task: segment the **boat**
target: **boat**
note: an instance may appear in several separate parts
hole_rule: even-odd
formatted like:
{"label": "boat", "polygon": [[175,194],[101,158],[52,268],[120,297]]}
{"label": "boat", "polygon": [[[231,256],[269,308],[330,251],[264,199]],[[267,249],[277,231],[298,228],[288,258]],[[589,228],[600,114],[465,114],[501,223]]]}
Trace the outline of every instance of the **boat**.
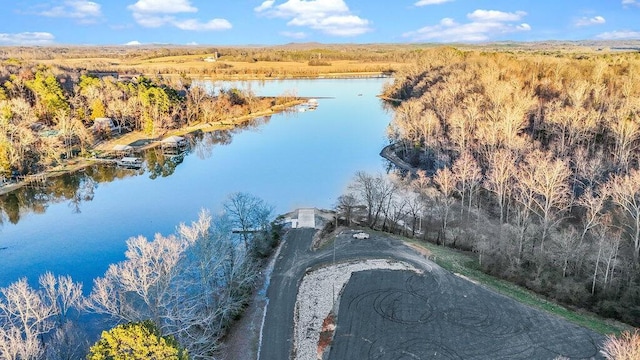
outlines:
{"label": "boat", "polygon": [[124,167],[124,168],[137,169],[142,167],[143,161],[142,159],[135,157],[124,157],[116,161],[117,166]]}

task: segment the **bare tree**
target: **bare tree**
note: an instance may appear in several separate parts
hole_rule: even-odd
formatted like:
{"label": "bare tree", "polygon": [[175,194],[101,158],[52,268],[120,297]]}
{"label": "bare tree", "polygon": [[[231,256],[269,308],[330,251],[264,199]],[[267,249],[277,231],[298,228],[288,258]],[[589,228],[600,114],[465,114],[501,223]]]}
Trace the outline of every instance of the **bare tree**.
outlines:
{"label": "bare tree", "polygon": [[486,185],[488,189],[496,194],[497,200],[500,210],[500,222],[504,223],[508,218],[506,211],[513,183],[515,171],[515,159],[511,151],[502,149],[492,154],[489,159],[489,170],[487,174],[487,178]]}
{"label": "bare tree", "polygon": [[164,334],[175,336],[189,351],[190,357],[196,359],[208,359],[219,346],[221,337],[232,318],[238,314],[246,303],[256,279],[257,269],[250,251],[232,232],[235,222],[224,214],[214,219],[207,211],[202,211],[198,219],[190,225],[180,224],[177,236],[164,237],[159,235],[151,242],[142,237],[131,238],[127,243],[126,261],[110,266],[104,277],[95,279],[89,307],[96,312],[109,315],[119,321],[136,321],[152,319]]}
{"label": "bare tree", "polygon": [[35,360],[42,356],[44,348],[42,342],[41,337],[51,331],[56,326],[53,318],[56,314],[54,306],[45,300],[43,294],[31,288],[28,284],[26,278],[23,278],[5,288],[0,289],[1,296],[0,301],[0,357],[9,360]]}
{"label": "bare tree", "polygon": [[373,229],[377,225],[379,218],[393,193],[397,190],[397,185],[382,175],[373,176],[363,172],[357,172],[354,180],[350,186],[350,188],[362,201],[367,207],[367,212],[368,226]]}
{"label": "bare tree", "polygon": [[554,256],[558,259],[561,264],[562,270],[562,277],[565,278],[567,274],[570,264],[578,257],[579,257],[582,250],[579,245],[580,237],[578,233],[574,227],[570,227],[567,229],[563,229],[553,237],[555,248],[553,251]]}
{"label": "bare tree", "polygon": [[74,282],[70,276],[61,276],[55,277],[51,272],[47,272],[40,277],[39,281],[47,301],[52,306],[54,311],[58,318],[58,324],[61,325],[67,322],[69,313],[73,309],[81,309],[85,300],[82,291],[82,284]]}
{"label": "bare tree", "polygon": [[433,179],[434,183],[438,186],[440,193],[438,200],[441,209],[442,223],[443,246],[446,242],[446,234],[450,211],[454,201],[453,194],[455,190],[455,178],[452,171],[448,168],[444,168],[437,171]]}
{"label": "bare tree", "polygon": [[90,297],[89,307],[96,312],[106,314],[130,322],[152,319],[156,324],[162,324],[166,310],[174,299],[171,287],[172,281],[175,278],[178,264],[185,246],[175,237],[164,237],[158,234],[153,241],[149,241],[143,236],[134,237],[127,240],[126,260],[120,263],[110,265],[104,277],[94,280],[94,287]]}
{"label": "bare tree", "polygon": [[613,135],[615,144],[614,149],[614,155],[615,161],[621,169],[628,170],[631,159],[634,152],[638,147],[638,140],[640,137],[640,125],[629,116],[630,110],[626,105],[621,105],[611,116],[608,122],[610,125],[610,130]]}
{"label": "bare tree", "polygon": [[405,229],[405,220],[407,201],[406,197],[401,195],[396,191],[393,191],[395,192],[388,198],[387,203],[383,211],[385,216],[385,220],[383,226],[388,222],[389,229],[391,233],[395,233],[399,226],[400,228],[399,233],[403,233]]}
{"label": "bare tree", "polygon": [[603,216],[602,212],[604,208],[607,197],[604,195],[593,195],[596,193],[591,189],[587,189],[583,195],[577,200],[577,204],[581,205],[585,209],[585,214],[581,219],[583,227],[580,237],[580,244],[583,243],[586,235],[589,231],[591,229],[599,224]]}
{"label": "bare tree", "polygon": [[623,222],[624,227],[626,227],[633,243],[634,249],[634,258],[637,262],[639,258],[640,246],[640,170],[635,169],[626,175],[614,175],[605,185],[606,189],[606,193],[610,195],[614,203],[620,207],[628,217],[629,221]]}
{"label": "bare tree", "polygon": [[273,207],[264,202],[262,199],[251,194],[239,192],[230,195],[223,205],[225,210],[233,224],[241,234],[247,251],[254,251],[256,245],[251,233],[260,232],[266,232],[273,212]]}
{"label": "bare tree", "polygon": [[[610,273],[617,257],[620,241],[620,231],[612,227],[612,218],[610,214],[606,214],[602,219],[593,229],[594,235],[598,250],[596,257],[592,282],[591,293],[594,294],[595,292],[598,276],[601,272],[604,278],[605,287],[610,279]],[[606,268],[603,271],[600,267],[601,260]]]}
{"label": "bare tree", "polygon": [[465,207],[465,197],[468,202],[468,213],[472,212],[471,211],[473,197],[478,189],[483,177],[481,170],[474,157],[468,152],[464,152],[456,161],[453,165],[453,174],[456,180],[457,189],[462,199],[461,215]]}
{"label": "bare tree", "polygon": [[78,326],[74,322],[68,321],[55,329],[46,344],[45,357],[48,360],[74,360],[84,358],[88,352],[89,346],[89,341],[84,329]]}
{"label": "bare tree", "polygon": [[411,220],[411,237],[415,237],[416,231],[417,229],[421,233],[422,229],[421,223],[425,207],[425,203],[420,194],[413,192],[410,187],[409,190],[405,189],[405,192],[403,196],[406,200],[407,214]]}
{"label": "bare tree", "polygon": [[336,206],[336,209],[338,213],[345,217],[345,219],[347,226],[351,226],[353,216],[353,212],[358,205],[357,197],[352,194],[345,194],[338,197],[338,202]]}
{"label": "bare tree", "polygon": [[527,156],[523,165],[518,169],[519,184],[527,188],[527,192],[531,195],[531,199],[534,205],[532,209],[539,216],[542,227],[542,233],[540,241],[540,252],[544,251],[544,243],[551,228],[557,225],[562,219],[562,214],[568,209],[571,199],[568,183],[571,173],[566,162],[557,159],[553,160],[550,155],[535,151]]}

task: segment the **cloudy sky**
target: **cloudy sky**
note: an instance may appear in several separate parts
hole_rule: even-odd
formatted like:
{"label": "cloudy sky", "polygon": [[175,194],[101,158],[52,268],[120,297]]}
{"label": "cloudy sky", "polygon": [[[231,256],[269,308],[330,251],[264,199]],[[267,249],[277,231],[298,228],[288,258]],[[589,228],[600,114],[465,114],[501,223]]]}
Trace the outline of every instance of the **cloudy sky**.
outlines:
{"label": "cloudy sky", "polygon": [[158,43],[212,45],[282,44],[293,42],[353,43],[444,42],[481,42],[499,40],[532,41],[543,40],[640,39],[640,0],[370,0],[91,0],[4,0],[0,20],[0,45],[93,44],[97,45],[144,44]]}

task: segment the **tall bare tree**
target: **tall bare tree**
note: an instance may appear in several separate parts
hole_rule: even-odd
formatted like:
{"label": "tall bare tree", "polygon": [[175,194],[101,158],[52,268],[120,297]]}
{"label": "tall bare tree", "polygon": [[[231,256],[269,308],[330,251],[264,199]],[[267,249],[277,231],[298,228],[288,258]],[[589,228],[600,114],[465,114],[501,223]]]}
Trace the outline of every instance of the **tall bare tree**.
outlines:
{"label": "tall bare tree", "polygon": [[440,192],[440,195],[437,200],[441,209],[442,225],[442,233],[443,245],[446,245],[446,235],[450,212],[451,208],[455,201],[453,197],[456,181],[453,172],[448,167],[443,169],[439,169],[434,176],[433,180]]}
{"label": "tall bare tree", "polygon": [[503,223],[508,219],[507,209],[514,178],[516,168],[515,165],[515,158],[511,151],[503,149],[491,154],[489,158],[489,169],[487,175],[486,185],[489,190],[495,193],[500,210],[500,222]]}
{"label": "tall bare tree", "polygon": [[632,241],[634,250],[634,258],[637,263],[640,253],[640,170],[635,169],[625,175],[615,175],[605,184],[606,188],[606,193],[611,196],[614,203],[628,216],[628,220],[623,222],[623,224]]}
{"label": "tall bare tree", "polygon": [[0,346],[0,358],[10,360],[37,360],[42,356],[44,348],[41,338],[55,327],[56,308],[53,304],[47,301],[42,293],[30,287],[27,282],[26,278],[23,278],[5,288],[0,289]]}
{"label": "tall bare tree", "polygon": [[273,207],[268,204],[258,197],[247,193],[238,192],[230,195],[223,205],[226,212],[234,225],[241,234],[247,251],[254,251],[256,245],[254,240],[256,240],[252,234],[263,233],[268,230],[270,220],[272,217]]}
{"label": "tall bare tree", "polygon": [[571,174],[570,170],[566,162],[558,159],[554,159],[548,154],[543,153],[539,151],[535,151],[527,156],[523,165],[519,167],[518,174],[519,185],[526,187],[534,206],[531,210],[538,214],[541,222],[542,229],[542,233],[540,241],[540,250],[544,252],[544,243],[551,228],[557,225],[562,219],[564,213],[569,207],[571,203],[570,190],[568,182]]}
{"label": "tall bare tree", "polygon": [[470,213],[474,196],[478,189],[483,179],[481,169],[474,157],[468,151],[463,153],[455,162],[452,168],[453,174],[456,180],[456,187],[461,197],[461,215],[465,208],[465,199],[467,199],[468,205],[468,213]]}

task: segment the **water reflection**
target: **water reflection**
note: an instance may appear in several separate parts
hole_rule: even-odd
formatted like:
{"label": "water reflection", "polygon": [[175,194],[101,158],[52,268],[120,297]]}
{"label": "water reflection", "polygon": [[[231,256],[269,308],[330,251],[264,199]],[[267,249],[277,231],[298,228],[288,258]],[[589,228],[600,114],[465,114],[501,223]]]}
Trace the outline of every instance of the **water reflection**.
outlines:
{"label": "water reflection", "polygon": [[93,165],[71,174],[65,174],[50,178],[41,183],[25,186],[0,197],[0,210],[2,221],[8,220],[11,224],[17,224],[23,216],[28,213],[44,214],[49,204],[67,202],[74,213],[81,213],[82,203],[93,200],[95,190],[99,183],[109,182],[136,174],[112,166],[98,165]]}
{"label": "water reflection", "polygon": [[255,130],[269,123],[271,116],[264,116],[244,122],[233,128],[206,132],[198,131],[190,134],[186,137],[189,143],[187,147],[176,153],[169,153],[160,147],[155,147],[133,154],[143,159],[143,166],[137,169],[132,169],[120,167],[112,163],[108,164],[98,164],[87,167],[79,171],[50,178],[45,181],[28,185],[4,195],[0,196],[0,224],[6,221],[16,225],[26,213],[44,214],[50,204],[67,202],[73,213],[81,213],[83,204],[94,199],[95,189],[101,184],[128,177],[146,175],[151,179],[164,178],[174,174],[177,167],[184,161],[185,157],[193,153],[200,159],[207,159],[213,156],[215,147],[230,145],[234,135],[244,131],[250,131]]}

